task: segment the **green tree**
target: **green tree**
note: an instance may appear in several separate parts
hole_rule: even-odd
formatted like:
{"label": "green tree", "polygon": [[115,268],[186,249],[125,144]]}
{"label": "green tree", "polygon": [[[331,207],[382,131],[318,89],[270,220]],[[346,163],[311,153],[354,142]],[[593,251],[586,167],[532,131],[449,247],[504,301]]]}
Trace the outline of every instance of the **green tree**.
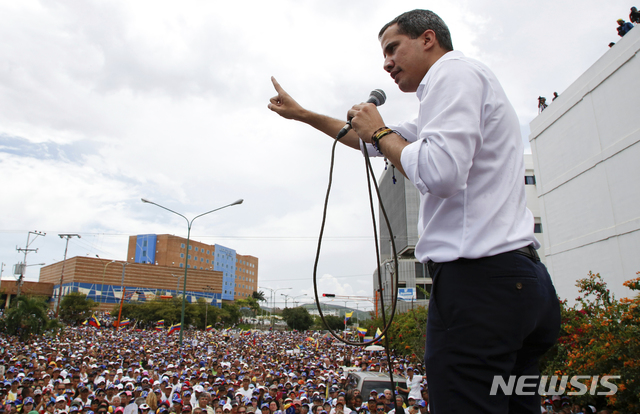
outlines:
{"label": "green tree", "polygon": [[252,293],[252,297],[258,301],[262,302],[266,302],[264,291],[255,291]]}
{"label": "green tree", "polygon": [[253,297],[248,297],[244,299],[239,299],[235,301],[241,309],[244,308],[248,308],[250,311],[252,316],[254,316],[258,314],[260,310],[260,307],[257,299]]}
{"label": "green tree", "polygon": [[336,331],[342,331],[344,328],[344,319],[338,316],[330,315],[324,315],[324,319],[327,325],[323,323],[321,318],[318,317],[318,325],[317,325],[319,329],[330,329]]}
{"label": "green tree", "polygon": [[43,298],[22,295],[15,300],[11,305],[10,309],[6,311],[5,317],[0,320],[0,330],[19,337],[23,342],[32,334],[38,335],[51,328],[57,326],[57,321],[51,321],[47,315],[48,305]]}
{"label": "green tree", "polygon": [[313,317],[309,313],[307,309],[302,307],[296,307],[294,308],[285,308],[282,312],[282,316],[289,328],[294,329],[300,331],[304,331],[309,329],[313,325],[314,321]]}
{"label": "green tree", "polygon": [[238,323],[241,316],[240,310],[238,305],[234,303],[230,304],[223,302],[220,316],[222,323],[226,326],[230,326],[234,325]]}
{"label": "green tree", "polygon": [[[418,306],[405,312],[396,314],[392,324],[387,333],[390,348],[398,355],[408,356],[417,361],[422,361],[424,358],[426,335],[426,324],[428,312],[427,307]],[[365,322],[362,326],[367,329],[368,336],[375,336],[377,329],[384,330],[383,322],[381,316]],[[387,321],[390,316],[387,315]]]}
{"label": "green tree", "polygon": [[97,304],[91,299],[87,299],[86,295],[79,292],[71,292],[62,299],[60,305],[59,316],[61,320],[69,324],[76,325],[80,324],[87,320],[92,314]]}

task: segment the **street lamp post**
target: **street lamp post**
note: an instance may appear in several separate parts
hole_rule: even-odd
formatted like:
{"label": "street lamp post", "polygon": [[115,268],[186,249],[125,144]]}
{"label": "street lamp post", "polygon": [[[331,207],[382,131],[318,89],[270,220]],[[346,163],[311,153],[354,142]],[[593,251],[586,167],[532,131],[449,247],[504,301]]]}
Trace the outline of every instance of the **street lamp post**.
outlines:
{"label": "street lamp post", "polygon": [[59,238],[66,238],[66,241],[64,257],[62,267],[60,279],[60,286],[56,309],[55,318],[57,318],[59,313],[60,303],[62,294],[62,290],[64,271],[65,266],[66,262],[67,253],[69,240],[72,237],[76,237],[81,238],[80,234],[59,234]]}
{"label": "street lamp post", "polygon": [[290,296],[291,295],[287,295],[283,293],[280,295],[285,297],[285,309],[287,308],[288,300],[288,299]]}
{"label": "street lamp post", "polygon": [[126,262],[122,262],[123,270],[122,268],[121,289],[121,296],[122,294],[120,306],[119,313],[116,325],[116,330],[118,330],[120,326],[121,317],[123,304],[125,299],[126,289],[124,285],[125,276],[125,272],[126,266],[130,263]]}
{"label": "street lamp post", "polygon": [[177,279],[176,296],[179,290],[179,286],[180,278],[184,276],[185,275],[178,275],[172,274],[170,275],[177,278]]}
{"label": "street lamp post", "polygon": [[297,307],[298,301],[296,301],[296,299],[304,296],[309,296],[306,294],[302,294],[300,295],[299,295],[292,297],[292,299],[296,305]]}
{"label": "street lamp post", "polygon": [[186,301],[187,268],[188,265],[190,234],[192,224],[197,218],[234,205],[238,205],[243,203],[243,199],[240,199],[232,203],[206,212],[196,216],[190,221],[183,215],[175,211],[156,203],[143,198],[142,197],[141,202],[151,204],[173,213],[185,219],[187,223],[188,229],[186,248],[184,269],[183,292],[181,319],[179,339],[179,345],[181,348],[183,341],[184,320]]}
{"label": "street lamp post", "polygon": [[277,291],[282,290],[287,290],[294,289],[291,287],[274,289],[266,287],[259,287],[262,289],[267,289],[271,291],[271,295],[270,296],[272,300],[272,306],[271,313],[272,317],[270,318],[271,320],[271,326],[273,326],[273,315],[275,312],[275,300],[277,292]]}

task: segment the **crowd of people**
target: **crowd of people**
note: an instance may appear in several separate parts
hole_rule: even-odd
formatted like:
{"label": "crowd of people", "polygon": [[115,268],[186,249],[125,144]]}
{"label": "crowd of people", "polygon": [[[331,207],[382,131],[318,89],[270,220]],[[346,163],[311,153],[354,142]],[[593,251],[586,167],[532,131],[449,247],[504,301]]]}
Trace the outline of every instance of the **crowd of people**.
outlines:
{"label": "crowd of people", "polygon": [[[369,400],[360,402],[353,391],[347,392],[347,368],[388,372],[386,359],[378,357],[377,352],[368,352],[341,345],[328,335],[273,331],[237,332],[222,330],[207,332],[185,330],[182,349],[177,344],[177,334],[129,329],[113,330],[85,326],[66,328],[63,334],[22,343],[16,339],[0,334],[1,353],[0,388],[1,414],[71,414],[75,412],[86,414],[151,414],[176,413],[209,414],[222,413],[293,414],[348,414],[353,410],[361,412],[376,408]],[[394,372],[404,374],[406,368],[413,369],[408,360],[395,357]],[[386,412],[394,406],[383,389],[373,402],[384,402]],[[402,401],[407,410],[419,409],[420,401]],[[421,369],[421,364],[415,364],[415,370]],[[426,403],[422,401],[423,409],[426,414]]]}
{"label": "crowd of people", "polygon": [[[41,337],[24,342],[0,333],[0,414],[306,414],[349,414],[353,411],[359,414],[395,414],[395,398],[404,414],[427,414],[429,410],[428,388],[422,365],[413,358],[392,358],[394,372],[408,378],[406,388],[373,390],[369,395],[361,395],[349,385],[348,371],[388,371],[387,361],[382,352],[370,352],[361,348],[345,346],[327,335],[276,331],[235,332],[227,330],[207,332],[185,330],[183,348],[178,347],[177,335],[163,332],[128,329],[116,330],[83,326],[68,327],[59,335]],[[575,407],[566,397],[542,400],[541,412],[576,413],[596,413],[589,407]]]}

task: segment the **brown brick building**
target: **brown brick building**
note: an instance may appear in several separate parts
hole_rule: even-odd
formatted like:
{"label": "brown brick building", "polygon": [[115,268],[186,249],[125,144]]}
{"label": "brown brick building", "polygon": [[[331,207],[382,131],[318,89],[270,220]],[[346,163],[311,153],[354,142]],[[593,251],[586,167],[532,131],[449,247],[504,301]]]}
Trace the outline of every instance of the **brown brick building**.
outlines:
{"label": "brown brick building", "polygon": [[[64,267],[63,286],[62,292],[63,296],[74,291],[84,293],[89,298],[101,304],[99,310],[111,310],[115,304],[120,302],[122,295],[122,277],[124,269],[125,300],[150,300],[156,297],[181,295],[183,287],[183,281],[184,271],[171,267],[127,262],[125,266],[123,262],[105,259],[77,256],[67,260]],[[186,289],[188,302],[195,302],[199,296],[209,300],[211,305],[219,307],[221,303],[221,290],[222,276],[221,272],[195,269],[189,269]],[[40,273],[40,281],[54,284],[54,307],[57,300],[58,288],[62,271],[62,261],[51,265],[42,267]]]}
{"label": "brown brick building", "polygon": [[[235,254],[235,250],[219,245],[210,245],[190,240],[188,251],[185,238],[165,234],[130,236],[126,262],[80,256],[67,259],[64,269],[62,296],[74,291],[83,293],[100,304],[100,310],[111,310],[115,304],[120,302],[123,293],[122,284],[123,267],[124,271],[125,300],[149,300],[159,296],[173,296],[182,294],[185,260],[187,258],[187,301],[194,302],[199,298],[205,298],[211,305],[220,307],[223,300],[228,301],[249,297],[258,288],[258,259],[253,256]],[[52,283],[54,304],[56,305],[62,271],[63,261],[40,268],[40,282]]]}
{"label": "brown brick building", "polygon": [[228,300],[242,299],[251,296],[258,287],[258,257],[237,254],[235,250],[217,244],[211,245],[191,240],[187,251],[187,240],[184,238],[166,234],[160,235],[150,234],[144,235],[130,236],[127,259],[131,262],[185,269],[185,259],[188,259],[187,268],[205,271],[222,271],[222,300]]}
{"label": "brown brick building", "polygon": [[[33,282],[23,281],[21,288],[21,295],[32,296],[39,296],[47,298],[51,298],[53,294],[54,283]],[[13,280],[0,280],[0,303],[4,303],[4,308],[7,308],[12,300],[17,296],[17,281]]]}

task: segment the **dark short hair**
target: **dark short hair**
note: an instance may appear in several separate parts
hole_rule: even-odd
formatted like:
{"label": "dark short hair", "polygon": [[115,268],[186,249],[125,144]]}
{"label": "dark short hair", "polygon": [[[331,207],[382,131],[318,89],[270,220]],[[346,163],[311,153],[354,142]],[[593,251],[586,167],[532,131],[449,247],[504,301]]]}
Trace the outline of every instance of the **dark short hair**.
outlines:
{"label": "dark short hair", "polygon": [[416,9],[404,13],[398,16],[384,26],[379,33],[378,38],[381,38],[386,30],[391,26],[397,24],[398,26],[398,33],[409,36],[410,38],[415,39],[422,35],[427,30],[433,30],[440,46],[447,51],[452,51],[453,47],[450,33],[448,27],[438,15],[428,10]]}

